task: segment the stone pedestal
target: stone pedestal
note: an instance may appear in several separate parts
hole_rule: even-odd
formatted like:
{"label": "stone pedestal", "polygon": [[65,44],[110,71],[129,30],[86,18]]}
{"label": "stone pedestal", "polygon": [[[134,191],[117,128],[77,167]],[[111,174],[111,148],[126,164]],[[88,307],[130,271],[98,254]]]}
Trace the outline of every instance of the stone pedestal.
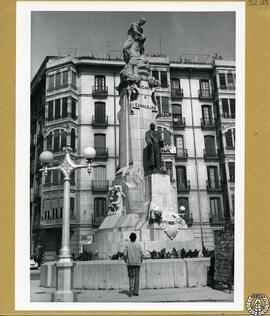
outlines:
{"label": "stone pedestal", "polygon": [[56,275],[57,273],[56,282],[56,292],[52,294],[52,301],[57,302],[72,302],[76,301],[76,295],[73,290],[74,288],[74,271],[75,263],[72,262],[70,258],[66,258],[64,259],[60,259],[56,264]]}

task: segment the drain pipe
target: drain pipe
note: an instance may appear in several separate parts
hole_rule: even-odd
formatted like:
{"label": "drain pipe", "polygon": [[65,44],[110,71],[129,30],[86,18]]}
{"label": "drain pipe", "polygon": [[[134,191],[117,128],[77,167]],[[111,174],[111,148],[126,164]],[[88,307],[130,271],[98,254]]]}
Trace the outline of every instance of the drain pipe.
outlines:
{"label": "drain pipe", "polygon": [[[201,205],[201,199],[199,187],[199,178],[198,171],[199,171],[197,158],[196,143],[195,133],[194,122],[194,118],[193,105],[191,87],[191,82],[190,75],[188,75],[189,89],[190,96],[191,110],[192,125],[193,139],[194,152],[195,160],[196,175],[197,189],[197,194],[199,210],[199,217],[200,227],[202,246],[202,250],[204,247],[204,241],[202,224]],[[190,68],[190,72],[192,71]]]}

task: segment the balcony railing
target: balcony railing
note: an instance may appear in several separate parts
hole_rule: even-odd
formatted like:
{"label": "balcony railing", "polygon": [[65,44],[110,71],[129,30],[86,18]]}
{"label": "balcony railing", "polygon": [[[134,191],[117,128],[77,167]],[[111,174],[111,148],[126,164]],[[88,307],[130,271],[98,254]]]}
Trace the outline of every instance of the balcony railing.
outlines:
{"label": "balcony railing", "polygon": [[103,98],[108,96],[108,88],[107,86],[103,87],[101,87],[93,86],[92,89],[92,96],[98,98]]}
{"label": "balcony railing", "polygon": [[220,85],[218,88],[222,90],[235,90],[235,85],[233,84],[229,84],[231,85]]}
{"label": "balcony railing", "polygon": [[96,117],[97,116],[92,116],[92,122],[93,128],[107,128],[108,124],[108,116],[106,115],[107,116],[103,116],[105,117],[101,119]]}
{"label": "balcony railing", "polygon": [[204,130],[215,129],[216,126],[215,121],[215,120],[211,118],[212,119],[209,119],[201,118],[201,128]]}
{"label": "balcony railing", "polygon": [[236,182],[235,181],[235,175],[233,174],[232,173],[229,177],[228,181],[232,183]]}
{"label": "balcony railing", "polygon": [[198,92],[199,99],[205,100],[210,99],[212,99],[212,93],[210,89],[199,89]]}
{"label": "balcony railing", "polygon": [[[54,218],[50,217],[52,218],[41,218],[40,225],[41,227],[44,226],[61,227],[63,223],[63,218],[57,217],[59,218]],[[74,215],[70,215],[70,223],[73,224],[74,224],[76,219]]]}
{"label": "balcony railing", "polygon": [[193,217],[192,213],[186,212],[188,213],[180,214],[179,214],[185,221],[188,226],[192,226],[193,222]]}
{"label": "balcony railing", "polygon": [[96,155],[95,159],[100,160],[107,160],[108,158],[108,148],[106,147],[95,147],[96,153]]}
{"label": "balcony railing", "polygon": [[219,159],[219,150],[215,148],[212,148],[208,149],[204,149],[204,157],[205,161],[215,161]]}
{"label": "balcony railing", "polygon": [[212,226],[221,226],[225,225],[225,219],[223,215],[222,214],[218,215],[213,214],[209,213],[209,221]]}
{"label": "balcony railing", "polygon": [[183,89],[172,89],[171,92],[171,97],[172,99],[176,99],[180,100],[183,99]]}
{"label": "balcony railing", "polygon": [[222,191],[222,185],[221,181],[216,181],[213,183],[211,183],[211,182],[207,180],[206,183],[206,187],[208,192],[218,192]]}
{"label": "balcony railing", "polygon": [[107,215],[101,216],[92,215],[92,226],[97,227],[99,227],[102,223],[106,216]]}
{"label": "balcony railing", "polygon": [[185,128],[186,125],[185,118],[178,116],[173,115],[172,117],[173,121],[173,128],[176,129],[181,129]]}
{"label": "balcony railing", "polygon": [[67,84],[57,85],[59,86],[49,87],[47,90],[47,92],[51,92],[61,89],[72,88],[76,90],[77,88],[78,87],[73,84],[71,84],[65,83]]}
{"label": "balcony railing", "polygon": [[177,185],[177,191],[180,193],[188,193],[190,190],[190,181],[185,182],[187,183],[182,183],[178,182]]}
{"label": "balcony railing", "polygon": [[102,192],[107,192],[109,188],[109,181],[107,180],[92,180],[92,191],[97,193]]}
{"label": "balcony railing", "polygon": [[235,113],[231,114],[233,113],[228,113],[226,112],[224,113],[220,116],[224,119],[235,119]]}
{"label": "balcony railing", "polygon": [[186,149],[181,150],[177,149],[176,152],[176,160],[186,161],[188,157],[188,150]]}
{"label": "balcony railing", "polygon": [[229,151],[235,150],[235,146],[227,146],[226,145],[225,150],[231,150]]}

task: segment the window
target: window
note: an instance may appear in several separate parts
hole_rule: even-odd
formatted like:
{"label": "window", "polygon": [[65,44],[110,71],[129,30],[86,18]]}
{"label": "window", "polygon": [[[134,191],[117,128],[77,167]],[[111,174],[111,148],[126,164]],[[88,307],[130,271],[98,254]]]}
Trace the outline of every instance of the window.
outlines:
{"label": "window", "polygon": [[[64,98],[62,99],[57,99],[53,101],[49,101],[48,104],[48,112],[47,117],[48,121],[57,120],[62,118],[66,118],[68,115],[68,98]],[[71,110],[70,108],[71,113],[71,117],[74,119],[76,119],[76,100],[72,98],[71,99]]]}
{"label": "window", "polygon": [[76,87],[76,72],[75,74],[72,70],[72,78],[71,76],[72,82],[72,86]]}
{"label": "window", "polygon": [[210,135],[208,135],[204,137],[205,147],[205,156],[208,157],[216,157],[217,153],[216,152],[215,141],[215,137]]}
{"label": "window", "polygon": [[96,151],[96,156],[105,156],[106,154],[106,135],[104,134],[95,134],[94,137],[94,147]]}
{"label": "window", "polygon": [[100,217],[104,218],[105,217],[107,213],[106,204],[106,198],[95,198],[94,203],[94,217],[96,218]]}
{"label": "window", "polygon": [[178,135],[174,137],[176,138],[175,139],[176,153],[177,157],[183,157],[185,156],[184,145],[184,139],[182,135]]}
{"label": "window", "polygon": [[62,101],[62,118],[66,118],[68,116],[67,109],[67,98],[63,98]]}
{"label": "window", "polygon": [[230,162],[228,163],[229,173],[229,181],[231,182],[235,182],[235,162]]}
{"label": "window", "polygon": [[50,185],[51,181],[52,170],[48,170],[47,175],[45,177],[45,186],[46,186]]}
{"label": "window", "polygon": [[57,170],[53,170],[52,173],[53,174],[52,179],[52,185],[57,185],[59,181],[58,179],[59,177],[59,173],[61,173]]}
{"label": "window", "polygon": [[154,77],[158,82],[159,80],[159,72],[157,70],[153,70],[152,73],[152,77]]}
{"label": "window", "polygon": [[200,89],[203,91],[207,91],[209,94],[209,88],[210,90],[209,85],[209,80],[203,79],[201,80],[200,81]]}
{"label": "window", "polygon": [[[187,221],[190,220],[189,207],[189,202],[188,198],[183,197],[179,197],[178,200],[178,213],[183,219]],[[183,214],[181,210],[180,212],[180,207],[183,206],[185,207],[185,210]]]}
{"label": "window", "polygon": [[219,80],[221,89],[222,87],[226,87],[226,79],[225,74],[219,74]]}
{"label": "window", "polygon": [[60,88],[61,86],[61,73],[57,73],[56,76],[55,86],[56,88]]}
{"label": "window", "polygon": [[48,79],[49,82],[48,87],[49,90],[54,88],[54,75],[50,75]]}
{"label": "window", "polygon": [[216,198],[210,198],[210,205],[211,215],[210,215],[212,220],[222,220],[223,218],[222,213],[221,202],[220,198]]}
{"label": "window", "polygon": [[171,145],[171,136],[169,131],[165,128],[157,127],[157,129],[161,136],[162,141],[163,139],[164,145]]}
{"label": "window", "polygon": [[156,96],[157,102],[159,113],[160,114],[163,116],[170,116],[169,105],[169,98],[167,97],[162,97],[158,96],[157,97]]}
{"label": "window", "polygon": [[95,171],[95,177],[94,175],[95,180],[101,181],[105,181],[106,179],[106,166],[98,166],[97,168],[96,166],[94,173]]}
{"label": "window", "polygon": [[100,123],[104,124],[105,122],[105,103],[101,102],[95,102],[95,121],[96,123]]}
{"label": "window", "polygon": [[235,99],[222,99],[222,107],[223,117],[226,118],[235,118]]}
{"label": "window", "polygon": [[211,189],[219,188],[219,183],[218,172],[218,168],[215,166],[209,166],[207,167],[208,181],[208,185],[210,189],[213,188]]}
{"label": "window", "polygon": [[206,125],[211,125],[212,121],[212,110],[210,105],[202,105],[202,112],[203,124]]}
{"label": "window", "polygon": [[166,71],[162,71],[160,72],[161,78],[161,87],[166,88],[168,87],[167,74],[167,72]]}
{"label": "window", "polygon": [[182,109],[181,105],[177,104],[173,104],[172,107],[172,115],[173,123],[176,124],[181,124],[182,122]]}
{"label": "window", "polygon": [[[58,152],[62,151],[63,147],[66,147],[67,141],[67,134],[65,130],[59,129],[57,130],[55,130],[48,134],[46,139],[47,143],[47,150],[53,151],[54,152]],[[73,129],[72,129],[72,130],[76,131]]]}
{"label": "window", "polygon": [[64,87],[68,86],[68,71],[64,71],[63,74],[63,82],[62,86]]}
{"label": "window", "polygon": [[234,149],[235,147],[235,129],[230,129],[225,133],[226,145],[227,149]]}
{"label": "window", "polygon": [[227,75],[227,81],[228,85],[234,85],[234,81],[233,74],[229,73]]}
{"label": "window", "polygon": [[171,89],[174,90],[180,90],[180,80],[178,79],[172,79],[171,82]]}
{"label": "window", "polygon": [[233,195],[231,196],[232,208],[232,216],[234,216],[235,212],[235,195]]}
{"label": "window", "polygon": [[75,119],[77,118],[76,113],[76,100],[72,98],[71,99],[71,118]]}
{"label": "window", "polygon": [[53,119],[53,101],[49,101],[48,104],[48,121],[54,120]]}
{"label": "window", "polygon": [[177,166],[176,168],[176,172],[177,184],[178,189],[181,188],[179,189],[183,188],[186,188],[187,182],[186,167],[184,166]]}
{"label": "window", "polygon": [[75,212],[75,200],[72,196],[70,199],[70,216],[73,217]]}
{"label": "window", "polygon": [[58,119],[60,119],[60,99],[56,99],[58,100],[55,100],[55,117],[56,121]]}
{"label": "window", "polygon": [[76,152],[76,133],[74,128],[72,129],[71,130],[71,143],[70,145],[74,152],[75,150]]}
{"label": "window", "polygon": [[95,89],[98,90],[105,90],[105,76],[101,76],[97,75],[99,76],[95,76]]}
{"label": "window", "polygon": [[59,145],[60,147],[60,137],[59,130],[55,130],[57,131],[54,131],[54,140],[53,151],[55,152],[59,152],[60,148]]}

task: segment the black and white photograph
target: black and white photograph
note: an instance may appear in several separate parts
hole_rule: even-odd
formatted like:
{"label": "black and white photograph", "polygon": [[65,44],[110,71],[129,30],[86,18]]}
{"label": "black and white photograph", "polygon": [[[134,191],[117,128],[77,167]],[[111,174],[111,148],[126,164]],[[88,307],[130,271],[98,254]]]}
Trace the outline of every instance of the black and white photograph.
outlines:
{"label": "black and white photograph", "polygon": [[64,310],[239,310],[243,307],[244,167],[244,36],[244,6],[237,3],[148,2],[71,2],[21,3],[17,5],[17,84],[17,149],[23,152],[26,168],[17,171],[17,182],[23,187],[16,199],[16,309]]}

